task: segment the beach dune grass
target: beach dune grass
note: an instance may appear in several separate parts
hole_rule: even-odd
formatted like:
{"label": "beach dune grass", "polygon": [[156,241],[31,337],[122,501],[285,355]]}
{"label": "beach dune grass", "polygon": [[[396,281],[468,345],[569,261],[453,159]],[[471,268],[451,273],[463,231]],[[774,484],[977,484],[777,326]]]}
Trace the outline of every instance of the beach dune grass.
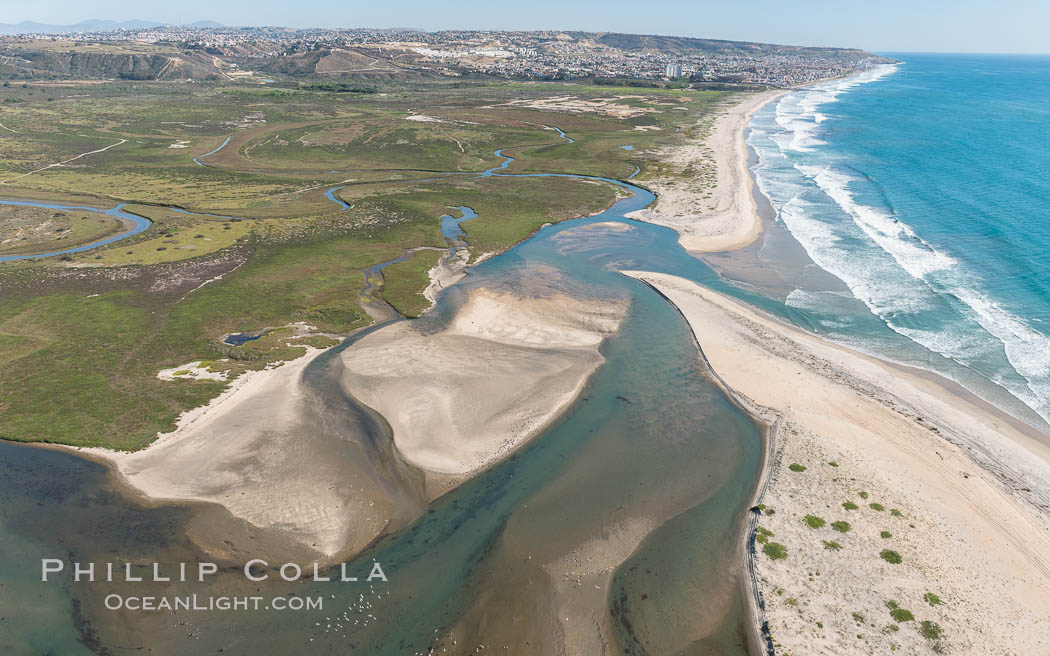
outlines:
{"label": "beach dune grass", "polygon": [[818,529],[824,527],[827,522],[823,519],[814,515],[806,515],[804,519],[804,523],[810,528],[814,529]]}
{"label": "beach dune grass", "polygon": [[891,550],[887,549],[880,552],[880,557],[887,562],[893,564],[898,564],[902,563],[902,558],[898,552]]}
{"label": "beach dune grass", "polygon": [[772,560],[778,560],[787,558],[788,554],[786,547],[779,543],[771,542],[767,542],[763,547],[762,551]]}
{"label": "beach dune grass", "polygon": [[910,621],[914,621],[914,616],[912,612],[899,606],[897,602],[893,600],[890,600],[884,603],[889,610],[891,617],[898,623]]}

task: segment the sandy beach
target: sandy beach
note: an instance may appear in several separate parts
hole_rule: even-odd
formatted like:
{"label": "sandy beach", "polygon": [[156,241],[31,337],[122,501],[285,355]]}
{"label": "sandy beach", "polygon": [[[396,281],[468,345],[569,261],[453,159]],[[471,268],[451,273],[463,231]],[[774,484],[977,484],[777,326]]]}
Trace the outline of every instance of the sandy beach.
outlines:
{"label": "sandy beach", "polygon": [[[658,196],[653,206],[631,213],[629,217],[668,227],[678,232],[680,245],[688,251],[695,253],[729,250],[746,246],[754,241],[762,231],[752,191],[753,183],[748,167],[748,148],[745,142],[745,135],[750,119],[762,106],[787,92],[783,91],[767,91],[745,96],[743,100],[729,106],[714,122],[706,139],[701,143],[689,143],[671,148],[659,154],[659,160],[681,171],[688,168],[698,171],[690,178],[645,180],[645,184]],[[714,185],[705,175],[714,167]]]}
{"label": "sandy beach", "polygon": [[621,303],[575,299],[559,293],[537,298],[483,289],[474,291],[448,327],[437,334],[425,334],[409,322],[393,324],[367,336],[341,355],[346,371],[343,382],[349,393],[384,416],[392,429],[398,452],[414,466],[431,473],[461,478],[491,465],[543,430],[575,400],[586,381],[604,360],[597,350],[604,337],[616,330],[626,308]]}
{"label": "sandy beach", "polygon": [[[714,371],[746,407],[776,426],[769,487],[763,496],[757,573],[772,637],[779,653],[945,653],[985,654],[1000,653],[1045,653],[1050,648],[1050,524],[1047,520],[1050,461],[1046,438],[980,401],[951,391],[928,376],[921,376],[804,333],[690,281],[661,273],[625,272],[657,289],[684,314]],[[776,560],[768,556],[762,543],[780,545],[787,556]],[[909,611],[893,618],[893,608]]]}

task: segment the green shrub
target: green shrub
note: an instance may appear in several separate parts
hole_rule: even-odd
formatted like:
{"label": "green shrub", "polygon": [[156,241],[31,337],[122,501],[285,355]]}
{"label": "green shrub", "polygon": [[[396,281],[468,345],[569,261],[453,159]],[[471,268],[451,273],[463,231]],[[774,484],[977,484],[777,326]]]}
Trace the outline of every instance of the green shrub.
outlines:
{"label": "green shrub", "polygon": [[863,499],[867,499],[869,496],[869,494],[865,491],[861,491],[860,493],[859,491],[859,496]]}
{"label": "green shrub", "polygon": [[845,533],[850,531],[852,527],[848,522],[842,521],[837,521],[830,524],[833,529],[842,533]]}
{"label": "green shrub", "polygon": [[760,526],[758,526],[756,530],[756,535],[755,539],[757,543],[763,544],[767,543],[769,538],[775,534],[767,528]]}
{"label": "green shrub", "polygon": [[840,465],[835,461],[831,461],[827,463],[829,464],[829,465],[834,467],[838,467]]}
{"label": "green shrub", "polygon": [[804,472],[807,468],[800,464],[796,463],[789,464],[789,469],[794,472]]}
{"label": "green shrub", "polygon": [[941,638],[943,634],[941,628],[936,623],[926,620],[921,623],[920,632],[926,638],[930,640],[937,640]]}
{"label": "green shrub", "polygon": [[821,528],[825,526],[826,522],[825,520],[817,516],[811,515],[806,515],[804,519],[805,524],[809,527],[813,529],[817,529]]}
{"label": "green shrub", "polygon": [[899,553],[895,551],[886,549],[880,552],[880,557],[887,562],[893,564],[899,564],[903,561]]}
{"label": "green shrub", "polygon": [[931,592],[927,592],[923,598],[928,604],[932,606],[943,605],[944,603],[939,597],[939,596]]}
{"label": "green shrub", "polygon": [[878,511],[880,512],[885,510],[884,506],[878,503],[872,503],[868,506],[873,510]]}
{"label": "green shrub", "polygon": [[786,547],[778,543],[772,542],[764,544],[762,551],[772,560],[784,559],[788,556]]}
{"label": "green shrub", "polygon": [[909,610],[901,608],[896,602],[891,600],[886,602],[886,605],[890,612],[891,617],[898,623],[914,620],[914,615]]}
{"label": "green shrub", "polygon": [[842,546],[841,544],[835,541],[828,541],[824,540],[823,543],[825,549],[835,551],[841,550]]}
{"label": "green shrub", "polygon": [[858,612],[852,612],[852,616],[855,622],[862,624],[864,623],[865,619],[862,613]]}
{"label": "green shrub", "polygon": [[897,509],[891,509],[890,514],[895,517],[902,517],[902,513]]}
{"label": "green shrub", "polygon": [[888,539],[892,538],[892,533],[888,531],[881,531],[880,533],[880,537],[884,539]]}
{"label": "green shrub", "polygon": [[842,507],[847,510],[854,510],[859,509],[857,505],[851,501],[847,501],[842,504]]}

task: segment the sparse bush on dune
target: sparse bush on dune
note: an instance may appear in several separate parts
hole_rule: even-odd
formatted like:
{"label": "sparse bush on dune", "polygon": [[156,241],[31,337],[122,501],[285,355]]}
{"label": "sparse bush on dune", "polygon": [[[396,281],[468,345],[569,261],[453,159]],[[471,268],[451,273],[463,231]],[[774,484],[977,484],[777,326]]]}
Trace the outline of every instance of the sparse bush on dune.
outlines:
{"label": "sparse bush on dune", "polygon": [[889,549],[880,551],[880,557],[887,562],[893,564],[899,564],[903,561],[899,553],[895,551]]}
{"label": "sparse bush on dune", "polygon": [[785,559],[788,555],[786,547],[778,543],[770,542],[763,545],[763,552],[772,560],[776,560]]}

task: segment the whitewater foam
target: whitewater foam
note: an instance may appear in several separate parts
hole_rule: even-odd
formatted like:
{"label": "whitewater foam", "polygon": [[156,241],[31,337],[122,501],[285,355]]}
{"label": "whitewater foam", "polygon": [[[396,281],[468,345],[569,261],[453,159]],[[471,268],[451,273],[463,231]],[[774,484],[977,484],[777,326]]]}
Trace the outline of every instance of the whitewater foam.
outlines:
{"label": "whitewater foam", "polygon": [[[988,295],[981,280],[945,250],[937,248],[900,219],[889,205],[877,206],[859,201],[856,188],[879,190],[872,180],[854,175],[822,149],[824,124],[836,117],[825,107],[857,87],[886,78],[898,70],[896,64],[877,68],[851,78],[824,83],[783,97],[776,105],[771,116],[759,114],[749,142],[760,157],[755,169],[758,186],[778,210],[777,216],[818,266],[840,278],[857,298],[890,329],[914,343],[966,367],[1006,390],[1050,422],[1050,338]],[[847,326],[828,315],[828,297],[796,290],[788,296],[787,305],[812,312],[816,321],[833,333]]]}

